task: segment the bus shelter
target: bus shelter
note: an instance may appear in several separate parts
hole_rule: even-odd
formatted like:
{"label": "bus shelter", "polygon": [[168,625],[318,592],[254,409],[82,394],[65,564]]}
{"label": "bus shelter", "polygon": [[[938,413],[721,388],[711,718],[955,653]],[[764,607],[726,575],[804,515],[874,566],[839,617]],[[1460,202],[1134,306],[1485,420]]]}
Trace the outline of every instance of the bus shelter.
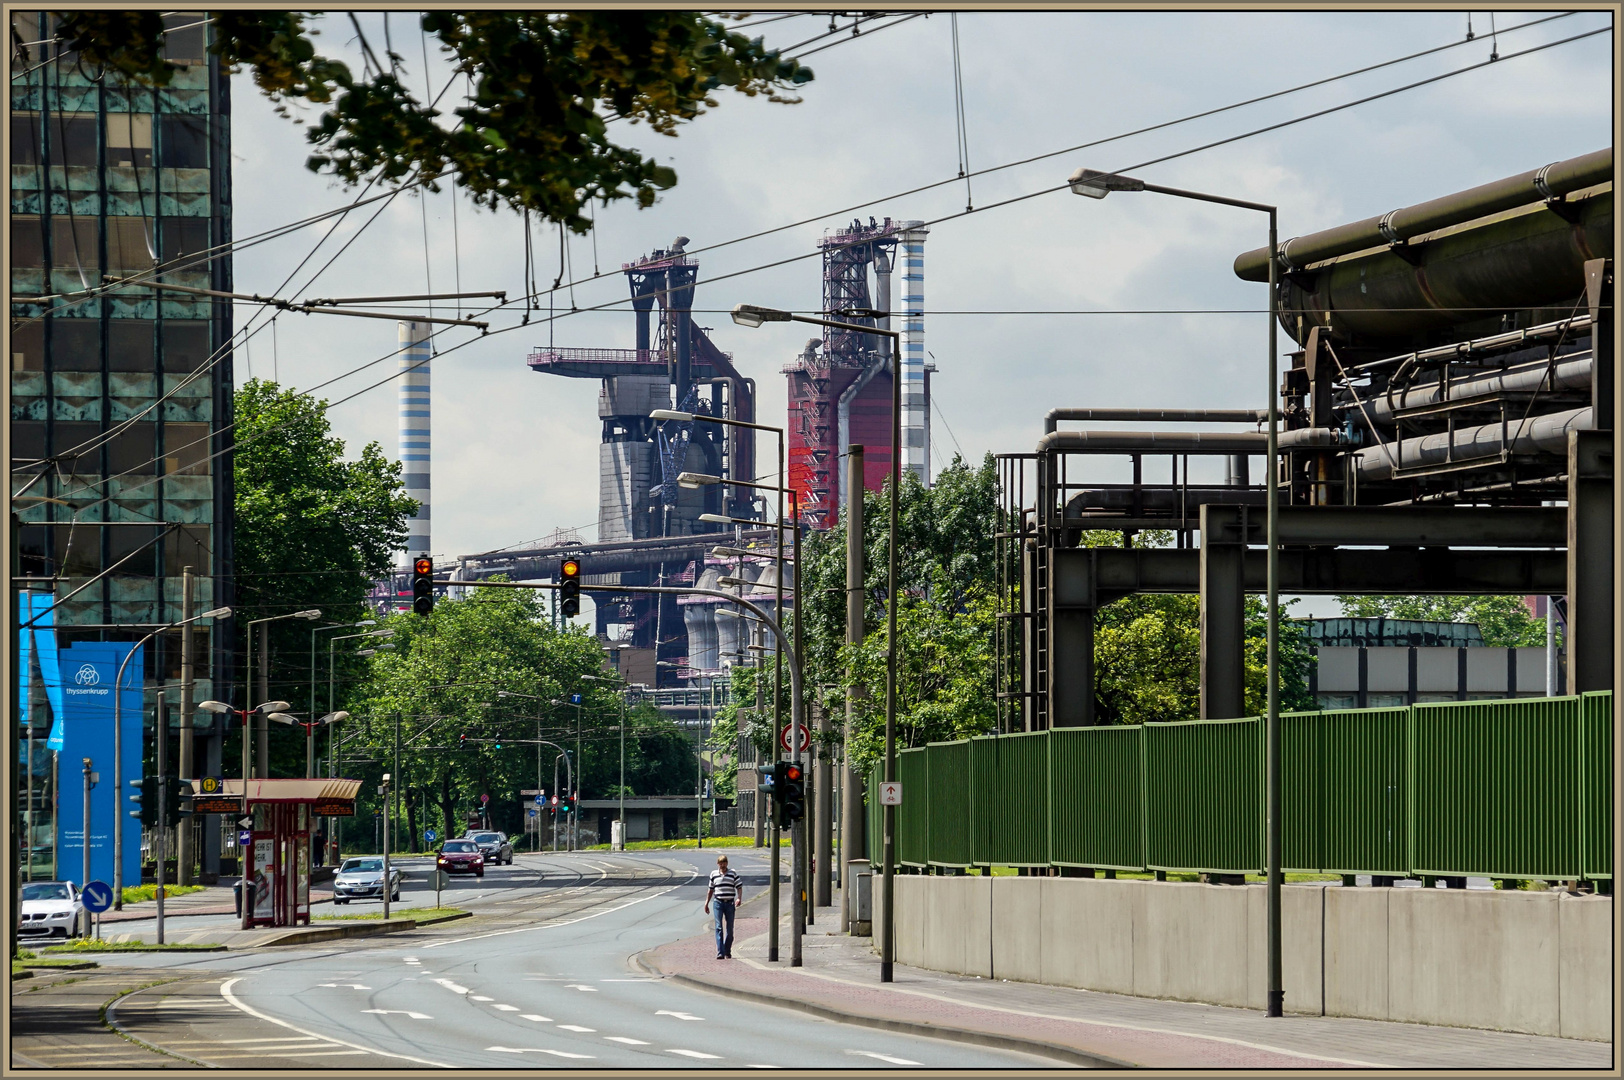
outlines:
{"label": "bus shelter", "polygon": [[253,883],[253,910],[249,925],[279,927],[310,923],[311,832],[318,818],[353,816],[360,780],[319,778],[315,779],[255,779],[247,781],[246,809],[243,805],[244,782],[240,780],[195,781],[194,809],[198,812],[233,813],[239,826],[239,857],[243,880]]}

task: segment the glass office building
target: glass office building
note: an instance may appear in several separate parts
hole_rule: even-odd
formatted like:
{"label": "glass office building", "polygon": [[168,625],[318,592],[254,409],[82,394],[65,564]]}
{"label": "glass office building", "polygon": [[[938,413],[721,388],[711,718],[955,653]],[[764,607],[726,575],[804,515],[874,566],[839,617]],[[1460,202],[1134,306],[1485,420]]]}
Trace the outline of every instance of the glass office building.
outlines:
{"label": "glass office building", "polygon": [[[47,742],[54,723],[51,677],[72,682],[66,659],[77,643],[132,642],[181,617],[183,568],[194,573],[193,613],[231,602],[231,309],[229,300],[144,287],[106,287],[108,278],[136,277],[208,290],[231,290],[230,144],[228,76],[206,50],[209,26],[203,13],[166,13],[165,53],[181,68],[166,88],[131,86],[59,46],[51,12],[10,13],[12,60],[10,130],[10,409],[12,510],[20,521],[20,566],[29,596],[22,611],[51,610],[52,634],[25,634],[18,665],[24,718],[18,744],[20,773],[19,807],[32,817],[30,873],[76,876],[78,867],[56,867],[56,806],[81,794],[80,760],[57,762]],[[181,638],[176,630],[158,635],[132,662],[124,684],[144,686],[141,711],[148,733],[161,715],[172,732],[178,726]],[[230,624],[193,630],[195,700],[230,696]],[[194,774],[219,773],[221,731],[205,715],[195,731]],[[193,840],[206,872],[219,864],[218,825]]]}

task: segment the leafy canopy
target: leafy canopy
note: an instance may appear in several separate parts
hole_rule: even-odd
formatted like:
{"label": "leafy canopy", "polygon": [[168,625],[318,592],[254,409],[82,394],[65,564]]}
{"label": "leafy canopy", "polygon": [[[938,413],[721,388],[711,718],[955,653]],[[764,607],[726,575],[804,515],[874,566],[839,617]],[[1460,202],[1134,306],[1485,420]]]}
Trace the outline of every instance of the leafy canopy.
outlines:
{"label": "leafy canopy", "polygon": [[1426,621],[1476,623],[1482,632],[1485,645],[1491,647],[1529,647],[1546,645],[1545,621],[1535,617],[1519,596],[1424,595],[1394,596],[1337,596],[1344,616],[1358,618],[1385,618]]}
{"label": "leafy canopy", "polygon": [[[702,13],[676,10],[588,10],[561,12],[501,9],[431,11],[421,16],[421,28],[452,56],[455,73],[432,100],[407,85],[404,56],[387,49],[380,59],[352,14],[348,16],[365,56],[362,74],[316,50],[313,12],[214,10],[211,50],[233,71],[248,69],[258,88],[286,114],[288,104],[317,104],[323,110],[306,135],[314,150],[307,166],[353,184],[371,177],[395,183],[450,176],[480,205],[534,212],[584,234],[591,224],[582,211],[590,200],[632,199],[643,208],[677,181],[673,169],[609,138],[610,121],[643,122],[665,136],[719,104],[712,94],[722,88],[783,103],[797,102],[791,91],[813,79],[812,71]],[[141,84],[166,86],[179,68],[163,56],[160,12],[95,7],[65,13],[58,34],[90,65],[99,65]],[[457,105],[443,111],[437,103],[448,94]]]}

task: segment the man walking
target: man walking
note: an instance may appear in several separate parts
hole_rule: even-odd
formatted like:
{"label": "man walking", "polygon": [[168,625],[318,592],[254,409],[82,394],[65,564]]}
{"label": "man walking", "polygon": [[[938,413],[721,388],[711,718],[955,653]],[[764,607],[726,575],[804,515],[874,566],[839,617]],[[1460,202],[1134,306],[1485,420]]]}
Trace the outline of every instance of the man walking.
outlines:
{"label": "man walking", "polygon": [[718,959],[730,959],[734,933],[734,920],[738,903],[742,902],[742,881],[738,874],[729,868],[727,856],[719,853],[716,860],[718,868],[710,874],[704,911],[709,914],[714,900],[715,908],[713,919]]}

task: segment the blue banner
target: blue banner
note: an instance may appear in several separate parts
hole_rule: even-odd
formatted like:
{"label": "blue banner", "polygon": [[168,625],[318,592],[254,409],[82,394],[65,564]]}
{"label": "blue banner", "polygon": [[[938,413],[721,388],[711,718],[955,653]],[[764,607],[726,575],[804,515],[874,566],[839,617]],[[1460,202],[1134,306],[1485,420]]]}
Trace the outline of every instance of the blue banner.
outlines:
{"label": "blue banner", "polygon": [[[123,833],[123,884],[139,884],[141,825],[126,814],[136,806],[127,799],[142,775],[143,747],[143,653],[127,642],[79,642],[60,652],[58,688],[64,706],[58,714],[62,734],[58,772],[58,862],[60,875],[76,882],[82,873],[85,832],[81,761],[87,757],[100,780],[91,791],[90,878],[113,881],[113,822],[116,815],[125,815]],[[114,792],[114,680],[121,664],[125,665],[118,710],[121,733],[122,791]]]}

